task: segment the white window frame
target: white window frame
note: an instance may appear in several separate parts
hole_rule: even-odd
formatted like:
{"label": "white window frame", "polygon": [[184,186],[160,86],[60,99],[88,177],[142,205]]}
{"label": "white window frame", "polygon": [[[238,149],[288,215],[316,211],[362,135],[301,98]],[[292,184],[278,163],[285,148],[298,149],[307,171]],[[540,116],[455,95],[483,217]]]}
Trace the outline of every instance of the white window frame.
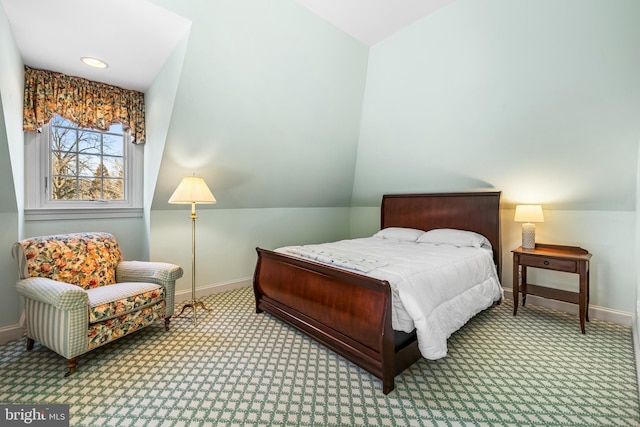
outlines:
{"label": "white window frame", "polygon": [[51,181],[50,151],[51,147],[50,141],[51,135],[50,126],[48,122],[39,132],[25,132],[25,220],[34,220],[95,219],[102,218],[135,217],[143,217],[142,207],[144,154],[143,146],[131,143],[131,136],[125,132],[124,137],[125,177],[124,190],[125,200],[102,200],[98,201],[84,200],[50,200],[47,193],[47,186]]}

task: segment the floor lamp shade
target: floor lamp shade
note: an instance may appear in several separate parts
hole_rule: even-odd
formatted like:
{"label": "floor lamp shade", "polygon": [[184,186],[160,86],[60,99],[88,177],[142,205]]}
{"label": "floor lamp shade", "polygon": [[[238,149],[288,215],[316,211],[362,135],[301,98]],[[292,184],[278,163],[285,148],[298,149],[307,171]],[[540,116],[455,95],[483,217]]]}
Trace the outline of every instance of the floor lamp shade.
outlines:
{"label": "floor lamp shade", "polygon": [[209,189],[203,178],[194,176],[190,176],[182,179],[182,180],[170,198],[168,203],[177,204],[182,204],[203,203],[212,204],[216,203],[216,199]]}
{"label": "floor lamp shade", "polygon": [[197,326],[197,307],[200,307],[208,311],[204,304],[196,299],[196,281],[195,254],[196,244],[195,221],[197,217],[195,211],[195,204],[215,204],[216,200],[203,178],[194,176],[184,177],[170,198],[168,203],[175,204],[191,204],[192,236],[192,254],[191,258],[192,264],[192,296],[191,301],[184,305],[179,316],[188,308],[193,309],[194,326]]}
{"label": "floor lamp shade", "polygon": [[514,221],[519,222],[523,222],[522,227],[522,248],[527,249],[535,249],[535,222],[544,222],[544,219],[541,205],[517,205],[514,218]]}

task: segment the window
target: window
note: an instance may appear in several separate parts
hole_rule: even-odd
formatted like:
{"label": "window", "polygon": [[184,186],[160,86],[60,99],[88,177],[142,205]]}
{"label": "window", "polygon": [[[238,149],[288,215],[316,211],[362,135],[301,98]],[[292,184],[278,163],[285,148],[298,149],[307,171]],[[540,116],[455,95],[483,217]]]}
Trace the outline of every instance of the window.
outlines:
{"label": "window", "polygon": [[107,133],[78,127],[68,120],[56,115],[50,124],[50,148],[49,152],[50,176],[50,183],[48,187],[48,197],[53,200],[125,200],[124,187],[125,174],[124,161],[124,138],[121,124],[113,124]]}
{"label": "window", "polygon": [[38,135],[31,132],[25,133],[26,149],[25,155],[26,171],[26,219],[92,218],[122,216],[138,216],[142,215],[140,199],[142,175],[142,147],[130,143],[130,137],[119,123],[113,124],[108,131],[83,128],[56,114]]}

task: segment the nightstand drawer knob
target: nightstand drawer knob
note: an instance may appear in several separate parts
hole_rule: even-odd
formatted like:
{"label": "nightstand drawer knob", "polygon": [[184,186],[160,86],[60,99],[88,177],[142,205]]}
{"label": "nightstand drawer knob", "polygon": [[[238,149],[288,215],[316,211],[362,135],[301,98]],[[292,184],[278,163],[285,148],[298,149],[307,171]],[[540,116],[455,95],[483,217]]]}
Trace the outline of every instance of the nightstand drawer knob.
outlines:
{"label": "nightstand drawer knob", "polygon": [[544,263],[544,265],[549,265],[549,261],[547,260],[545,260]]}

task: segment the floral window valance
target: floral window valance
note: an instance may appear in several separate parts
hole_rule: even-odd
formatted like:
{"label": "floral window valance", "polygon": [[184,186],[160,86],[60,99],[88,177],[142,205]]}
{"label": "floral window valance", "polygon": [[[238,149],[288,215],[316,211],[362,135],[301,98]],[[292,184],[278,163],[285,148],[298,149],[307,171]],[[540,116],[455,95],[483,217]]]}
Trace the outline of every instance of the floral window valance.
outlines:
{"label": "floral window valance", "polygon": [[119,122],[131,133],[134,143],[141,144],[145,142],[145,120],[144,93],[121,88],[59,73],[25,67],[24,111],[23,126],[24,131],[36,131],[46,124],[56,113],[72,121],[81,127],[92,128],[107,131],[113,122]]}

